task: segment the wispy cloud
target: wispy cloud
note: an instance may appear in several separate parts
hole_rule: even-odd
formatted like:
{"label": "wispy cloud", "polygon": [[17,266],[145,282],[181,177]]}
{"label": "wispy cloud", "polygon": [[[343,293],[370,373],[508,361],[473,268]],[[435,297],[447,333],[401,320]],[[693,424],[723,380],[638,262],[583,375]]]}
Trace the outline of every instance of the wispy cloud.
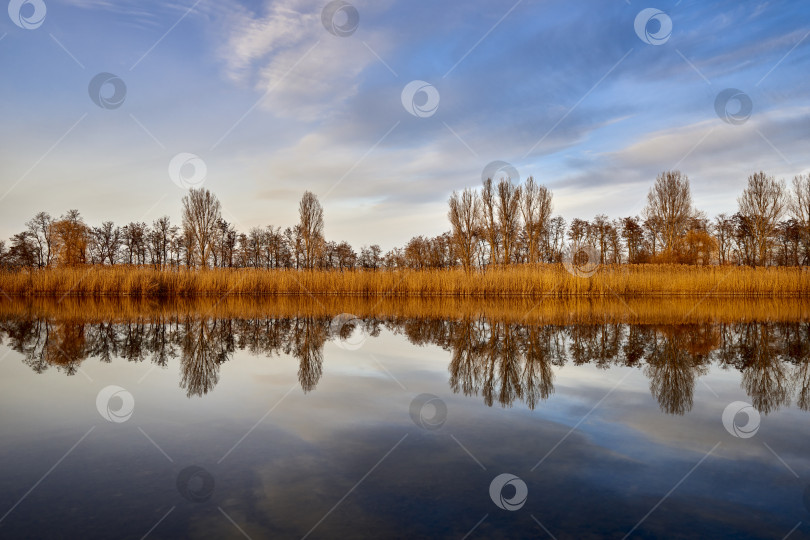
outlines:
{"label": "wispy cloud", "polygon": [[[235,82],[252,85],[259,92],[273,91],[263,107],[278,116],[292,116],[301,121],[316,121],[339,113],[342,107],[349,98],[356,95],[363,81],[362,74],[372,64],[379,61],[360,39],[344,39],[328,34],[321,22],[321,11],[325,4],[318,0],[283,0],[275,2],[266,2],[259,14],[244,8],[234,9],[228,17],[225,43],[220,52],[227,76]],[[390,49],[382,31],[368,30],[362,33],[364,39],[373,41],[376,49],[384,53]],[[384,7],[379,4],[363,13],[371,13]]]}

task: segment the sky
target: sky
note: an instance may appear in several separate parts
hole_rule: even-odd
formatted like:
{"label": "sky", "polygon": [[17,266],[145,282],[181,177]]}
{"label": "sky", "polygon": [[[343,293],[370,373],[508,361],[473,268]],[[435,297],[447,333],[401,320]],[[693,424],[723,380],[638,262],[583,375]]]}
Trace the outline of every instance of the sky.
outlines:
{"label": "sky", "polygon": [[221,199],[224,217],[243,232],[254,226],[290,226],[297,222],[297,204],[306,189],[316,194],[324,207],[327,239],[390,248],[418,235],[437,235],[448,229],[446,200],[453,191],[480,185],[483,171],[509,171],[517,183],[531,176],[554,191],[554,210],[567,219],[640,214],[649,188],[659,172],[677,168],[689,175],[696,206],[710,215],[733,211],[749,174],[761,170],[787,181],[810,170],[810,3],[804,1],[476,0],[459,1],[193,0],[10,0],[7,15],[0,10],[0,238],[8,238],[39,210],[58,216],[76,207],[88,223],[150,221],[166,214],[179,223],[182,196],[191,185],[209,188]]}

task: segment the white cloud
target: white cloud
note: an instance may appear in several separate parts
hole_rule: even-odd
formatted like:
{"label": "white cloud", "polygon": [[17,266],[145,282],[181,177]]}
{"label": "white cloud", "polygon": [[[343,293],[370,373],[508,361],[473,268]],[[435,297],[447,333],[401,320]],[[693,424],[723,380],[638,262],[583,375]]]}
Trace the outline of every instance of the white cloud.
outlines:
{"label": "white cloud", "polygon": [[[676,167],[690,176],[696,204],[711,214],[735,210],[737,196],[743,188],[749,174],[761,170],[780,178],[788,179],[807,170],[810,164],[807,154],[807,126],[810,119],[810,107],[791,107],[755,114],[741,126],[728,125],[715,118],[671,129],[646,134],[644,138],[616,151],[591,156],[591,163],[577,168],[581,171],[558,182],[564,188],[566,213],[587,217],[589,211],[603,212],[606,207],[614,217],[640,210],[639,203],[659,172]],[[602,191],[605,196],[598,205],[582,200],[576,193]],[[626,196],[627,189],[638,194],[636,198]]]}
{"label": "white cloud", "polygon": [[[278,116],[291,116],[304,121],[315,121],[340,112],[340,105],[357,93],[361,80],[360,75],[370,65],[378,61],[365,43],[373,43],[376,54],[384,54],[391,49],[383,32],[362,31],[362,15],[365,11],[361,11],[361,26],[356,35],[343,38],[335,36],[326,31],[321,21],[321,12],[325,2],[318,0],[284,0],[265,4],[265,14],[258,16],[242,8],[236,9],[228,16],[227,33],[220,55],[224,62],[227,76],[235,81],[254,86],[257,91],[269,93],[268,98],[261,105]],[[377,10],[384,6],[377,4],[372,9]]]}

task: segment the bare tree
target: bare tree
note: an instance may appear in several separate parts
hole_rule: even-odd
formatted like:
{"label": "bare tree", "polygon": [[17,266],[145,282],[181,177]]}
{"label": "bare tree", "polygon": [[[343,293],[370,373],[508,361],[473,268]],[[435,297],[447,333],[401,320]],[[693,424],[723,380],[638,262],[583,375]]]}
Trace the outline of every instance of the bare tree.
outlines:
{"label": "bare tree", "polygon": [[773,234],[786,208],[785,186],[783,182],[777,182],[772,176],[768,176],[763,172],[758,172],[748,177],[748,184],[746,188],[738,199],[739,212],[748,222],[756,255],[756,264],[762,265],[766,264]]}
{"label": "bare tree", "polygon": [[643,252],[643,229],[637,217],[629,216],[621,219],[621,236],[624,240],[627,250],[628,262],[632,264],[640,262]]}
{"label": "bare tree", "polygon": [[151,262],[156,268],[161,269],[167,266],[172,232],[172,228],[169,216],[163,216],[153,222],[152,229],[147,235],[148,241],[148,245],[151,255]]}
{"label": "bare tree", "polygon": [[678,238],[686,232],[690,219],[694,213],[690,186],[688,177],[679,171],[665,171],[658,176],[654,185],[648,193],[648,202],[643,212],[645,218],[652,223],[660,223],[661,239],[666,250],[672,250],[676,245]]}
{"label": "bare tree", "polygon": [[660,219],[656,217],[649,217],[644,220],[643,224],[645,239],[646,242],[649,247],[650,254],[654,257],[658,254],[658,248],[660,247],[663,228]]}
{"label": "bare tree", "polygon": [[300,220],[299,225],[301,238],[303,242],[303,264],[305,268],[313,268],[323,247],[324,239],[323,233],[324,225],[323,210],[317,198],[313,193],[306,191],[303,196],[299,204],[299,212]]}
{"label": "bare tree", "polygon": [[585,244],[589,240],[589,236],[588,232],[590,228],[590,223],[584,220],[578,218],[574,218],[569,226],[568,236],[571,243],[579,245]]}
{"label": "bare tree", "polygon": [[541,248],[541,241],[548,228],[552,210],[552,193],[546,187],[535,182],[533,177],[529,177],[523,185],[522,196],[520,202],[520,210],[523,220],[527,246],[528,262],[533,264],[538,262]]}
{"label": "bare tree", "polygon": [[[365,246],[361,247],[361,252],[357,261],[358,265],[366,269],[376,270],[381,264],[381,250],[380,246],[375,244],[371,246]],[[338,249],[336,245],[334,249]]]}
{"label": "bare tree", "polygon": [[520,224],[520,217],[519,208],[521,197],[521,188],[514,186],[509,178],[504,178],[498,183],[497,190],[497,213],[501,243],[501,252],[502,258],[501,263],[507,265],[511,263],[514,255]]}
{"label": "bare tree", "polygon": [[182,225],[188,243],[186,247],[188,251],[187,262],[194,262],[196,257],[196,263],[203,267],[207,267],[210,254],[213,247],[217,224],[221,217],[221,206],[216,196],[208,190],[203,188],[197,189],[192,188],[182,201],[183,206]]}
{"label": "bare tree", "polygon": [[544,240],[547,262],[561,262],[562,258],[562,252],[564,247],[566,223],[562,216],[557,216],[549,221],[549,226],[544,236]]}
{"label": "bare tree", "polygon": [[610,222],[608,230],[608,244],[610,252],[610,258],[606,261],[614,264],[620,264],[623,262],[622,255],[622,251],[621,220],[615,220]]}
{"label": "bare tree", "polygon": [[721,266],[730,261],[732,249],[731,248],[734,234],[734,224],[733,219],[729,218],[725,213],[721,213],[715,218],[714,231],[714,236],[717,243],[718,251],[718,261]]}
{"label": "bare tree", "polygon": [[754,229],[751,220],[744,216],[739,211],[732,216],[732,227],[734,247],[737,263],[754,266],[756,263],[756,256],[757,250],[755,244],[755,238]]}
{"label": "bare tree", "polygon": [[796,222],[800,229],[801,239],[804,246],[803,261],[802,265],[810,263],[810,174],[795,176],[792,183],[792,190],[789,202],[789,208],[791,215]]}
{"label": "bare tree", "polygon": [[336,255],[338,268],[342,270],[346,269],[350,269],[354,267],[356,263],[357,256],[349,243],[344,241],[336,245],[335,250],[336,250],[335,255]]}
{"label": "bare tree", "polygon": [[36,254],[37,258],[37,265],[40,267],[45,267],[50,265],[52,260],[52,250],[53,246],[52,237],[52,230],[53,218],[46,212],[39,212],[30,220],[26,224],[29,233],[31,238],[37,246]]}
{"label": "bare tree", "polygon": [[125,249],[127,257],[127,264],[144,264],[146,259],[148,228],[145,222],[131,222],[122,228],[121,233],[121,242]]}
{"label": "bare tree", "polygon": [[604,264],[611,261],[612,263],[609,250],[611,246],[611,237],[615,232],[612,224],[606,215],[600,214],[595,217],[591,223],[590,229],[590,233],[596,246],[599,251],[600,257],[600,264]]}
{"label": "bare tree", "polygon": [[121,229],[115,226],[113,222],[109,221],[104,221],[100,227],[94,227],[92,231],[93,249],[95,253],[94,257],[101,265],[108,261],[111,266],[115,264],[117,259],[118,253],[121,243]]}
{"label": "bare tree", "polygon": [[480,200],[477,193],[470,189],[466,189],[460,194],[454,191],[449,200],[448,218],[452,229],[452,240],[459,258],[464,269],[468,271],[472,268],[477,254],[478,246],[477,238],[482,209]]}
{"label": "bare tree", "polygon": [[8,265],[14,268],[23,268],[32,269],[37,265],[38,261],[36,252],[37,248],[36,242],[32,239],[29,231],[25,231],[14,235],[11,239],[11,244],[6,257],[6,261]]}
{"label": "bare tree", "polygon": [[486,179],[483,183],[481,194],[482,206],[482,211],[481,218],[482,224],[481,229],[483,230],[486,241],[489,247],[489,260],[490,264],[496,265],[500,263],[499,248],[499,230],[498,223],[496,219],[496,197],[492,179]]}

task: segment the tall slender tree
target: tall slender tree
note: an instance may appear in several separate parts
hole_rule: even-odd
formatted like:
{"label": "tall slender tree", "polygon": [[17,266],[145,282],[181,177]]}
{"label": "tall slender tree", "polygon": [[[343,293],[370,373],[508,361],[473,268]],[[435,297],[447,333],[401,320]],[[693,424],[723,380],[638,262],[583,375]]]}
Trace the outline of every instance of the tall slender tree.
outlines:
{"label": "tall slender tree", "polygon": [[195,263],[204,268],[208,266],[209,257],[214,245],[217,224],[221,217],[221,204],[214,194],[203,188],[196,189],[192,188],[187,195],[183,197],[182,203],[183,207],[182,224],[187,243],[186,248],[188,252],[187,261]]}
{"label": "tall slender tree", "polygon": [[499,244],[499,228],[496,216],[496,194],[492,179],[486,179],[483,183],[481,194],[482,208],[481,219],[482,225],[481,225],[489,250],[489,264],[496,265],[500,263]]}
{"label": "tall slender tree", "polygon": [[312,193],[306,190],[299,204],[299,227],[302,243],[303,241],[303,266],[310,269],[314,268],[315,264],[319,257],[323,247],[324,241],[323,228],[324,230],[324,223],[323,210],[317,198],[318,197]]}
{"label": "tall slender tree", "polygon": [[499,181],[497,188],[497,213],[501,245],[502,264],[512,264],[516,246],[520,225],[520,217],[519,208],[521,197],[521,188],[511,183],[511,178],[504,178]]}
{"label": "tall slender tree", "polygon": [[810,174],[798,175],[793,178],[791,195],[788,206],[792,217],[796,221],[800,231],[801,241],[804,249],[801,257],[803,265],[810,263]]}

